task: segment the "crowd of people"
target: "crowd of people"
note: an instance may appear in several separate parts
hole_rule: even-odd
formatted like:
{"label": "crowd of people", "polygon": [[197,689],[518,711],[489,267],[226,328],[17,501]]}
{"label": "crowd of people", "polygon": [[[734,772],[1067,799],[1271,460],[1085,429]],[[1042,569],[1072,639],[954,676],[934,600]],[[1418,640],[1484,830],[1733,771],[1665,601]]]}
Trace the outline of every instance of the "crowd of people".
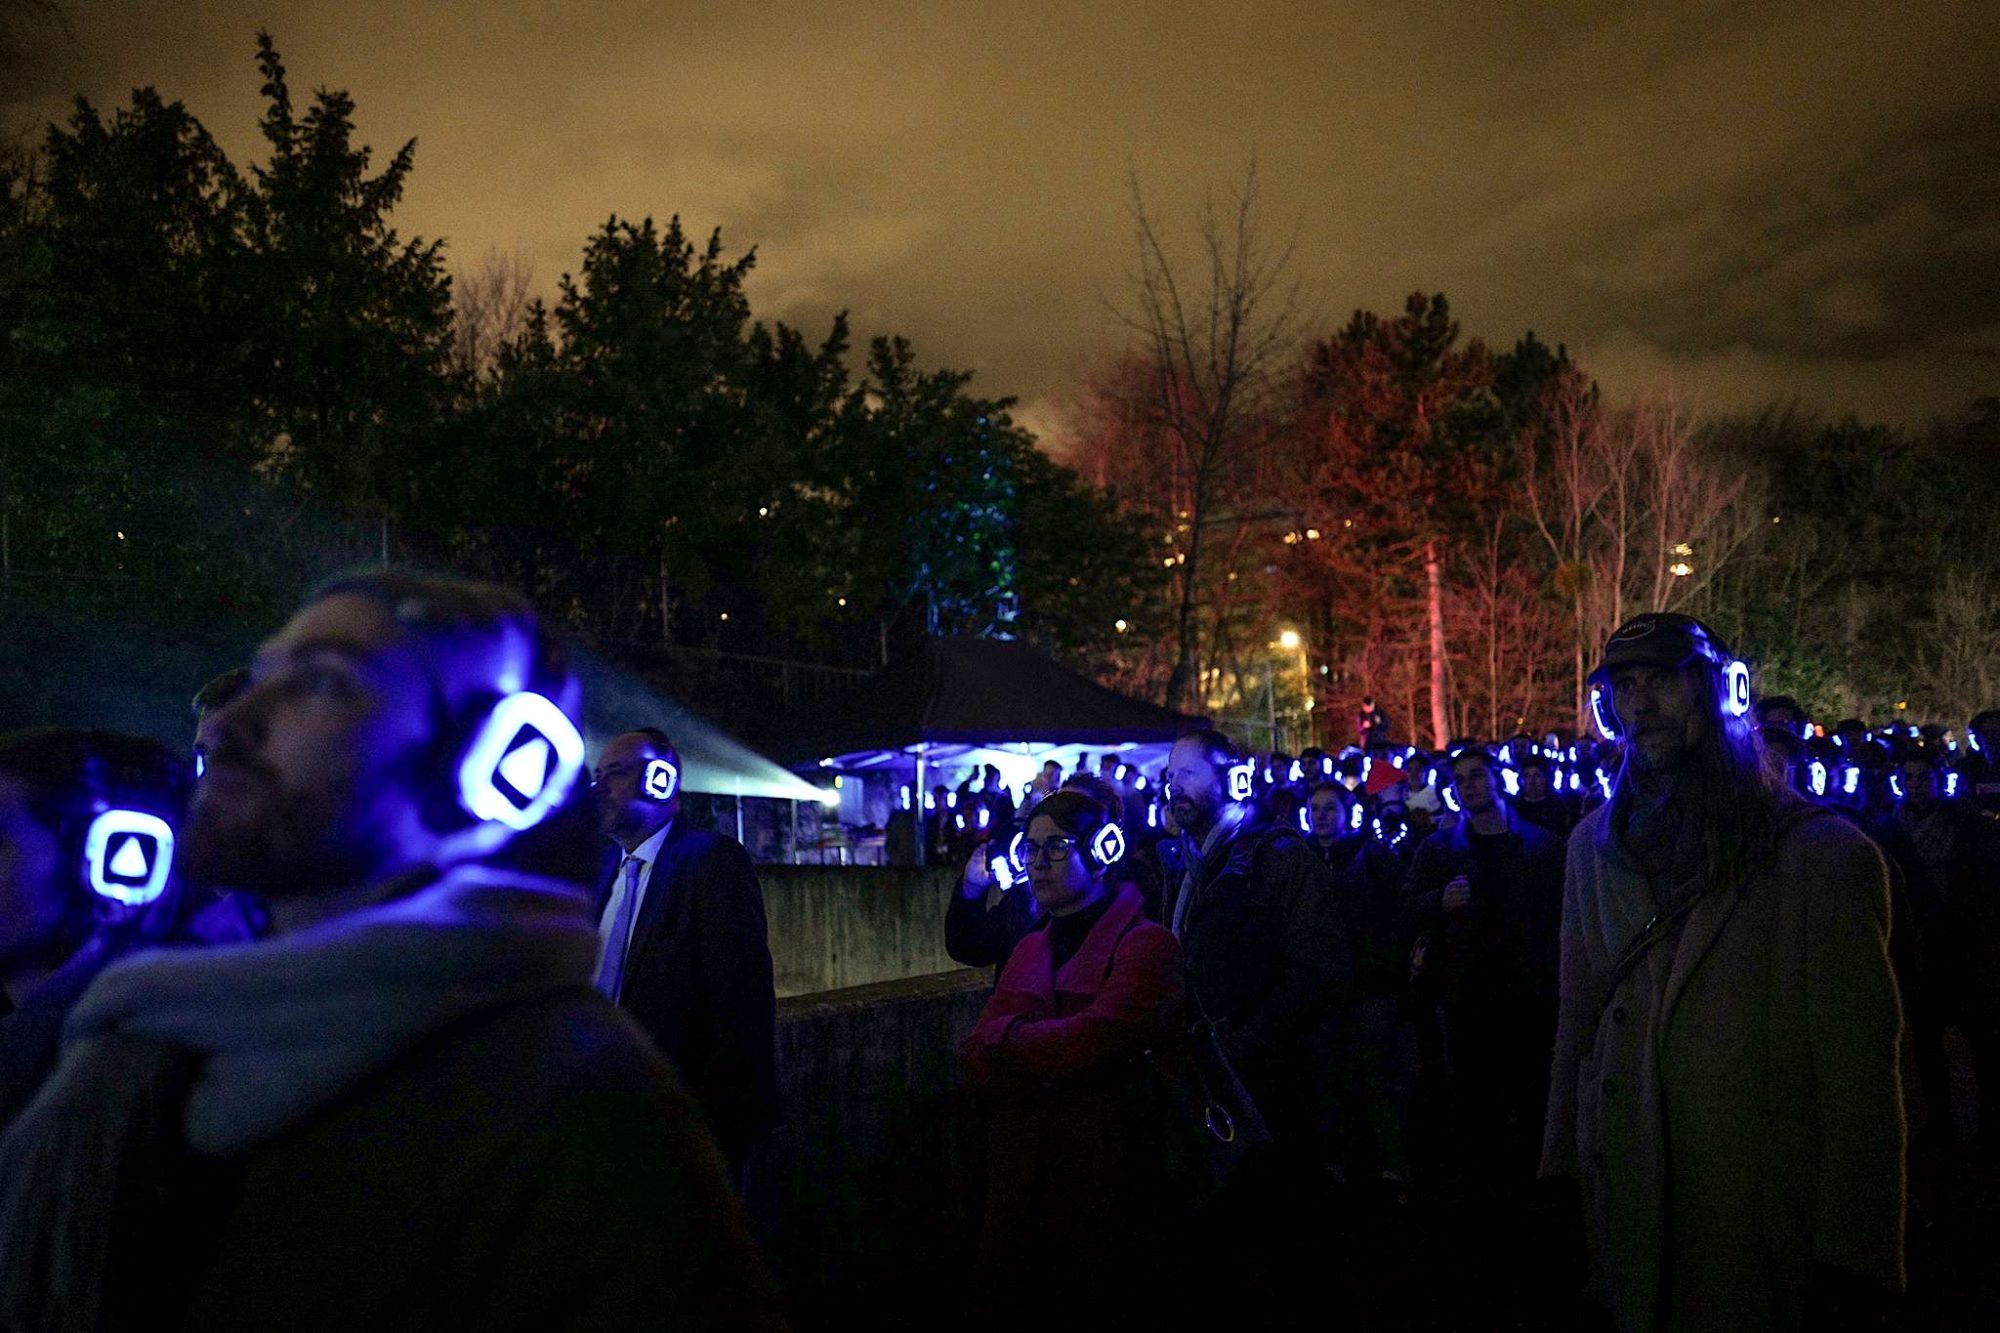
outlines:
{"label": "crowd of people", "polygon": [[[1227,1300],[1324,1266],[1291,1242],[1329,1207],[1389,1220],[1419,1191],[1449,1181],[1496,1246],[1517,1254],[1549,1292],[1586,1291],[1546,1316],[1629,1329],[1875,1327],[1897,1307],[1911,1168],[1995,1158],[2000,1126],[1984,1114],[1964,1144],[1953,1122],[1945,1029],[1963,1032],[1981,1095],[1994,1088],[2000,954],[2000,710],[1979,714],[1960,738],[1940,727],[1818,725],[1782,696],[1752,701],[1747,670],[1699,621],[1654,614],[1620,629],[1591,679],[1600,738],[1521,735],[1426,752],[1392,742],[1371,700],[1357,744],[1337,753],[1247,755],[1213,731],[1185,735],[1156,773],[1108,757],[1099,771],[1044,772],[1017,805],[986,773],[937,797],[924,837],[966,868],[946,918],[947,947],[960,963],[999,968],[996,994],[963,1056],[971,1087],[1000,1089],[993,1141],[988,1232],[1010,1242],[979,1288],[1004,1311],[1023,1244],[1087,1298],[1115,1304],[1101,1260],[1066,1243],[1079,1222],[1176,1264],[1176,1237],[1204,1233]],[[1164,1083],[1167,1132],[1211,1150],[1216,1112],[1260,1141],[1249,1151],[1150,1152],[1156,1171],[1124,1196],[1126,1227],[1098,1230],[1109,1204],[1069,1208],[1079,1143],[1116,1162],[1159,1126],[1129,1105]],[[1132,830],[1114,858],[1089,845],[1098,818]],[[1161,1171],[1180,1165],[1178,1204],[1161,1205]],[[1191,1300],[1187,1271],[1166,1288]]]}
{"label": "crowd of people", "polygon": [[[1519,735],[1427,752],[1397,741],[1371,699],[1350,748],[1249,756],[1220,731],[1190,731],[1150,773],[1115,754],[1010,793],[992,768],[902,799],[904,851],[963,869],[942,923],[954,959],[996,971],[993,992],[958,1053],[963,1093],[988,1125],[981,1236],[968,1287],[974,1314],[989,1325],[1250,1318],[1287,1308],[1323,1262],[1312,1221],[1330,1207],[1390,1219],[1435,1181],[1451,1180],[1501,1244],[1519,1245],[1569,1318],[1629,1330],[1859,1328],[1886,1317],[1901,1290],[1911,1166],[2000,1155],[2000,1124],[1957,1139],[1946,1033],[1962,1032],[1981,1094],[2000,1084],[2000,709],[1967,728],[1817,726],[1791,699],[1753,699],[1748,670],[1697,620],[1648,614],[1612,635],[1590,680],[1600,738]],[[0,1325],[23,1328],[782,1326],[785,1317],[758,1243],[764,1149],[778,1120],[772,968],[761,889],[744,848],[681,817],[680,755],[655,729],[614,737],[587,772],[580,689],[553,637],[519,596],[487,585],[383,570],[319,589],[255,656],[197,694],[191,754],[108,732],[55,728],[0,736]]]}

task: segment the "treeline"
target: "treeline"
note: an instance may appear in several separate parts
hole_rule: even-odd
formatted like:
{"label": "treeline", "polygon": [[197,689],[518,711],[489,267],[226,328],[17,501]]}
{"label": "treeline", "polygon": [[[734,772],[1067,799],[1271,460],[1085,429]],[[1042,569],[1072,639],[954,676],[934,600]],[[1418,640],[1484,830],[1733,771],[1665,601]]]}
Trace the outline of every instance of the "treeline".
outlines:
{"label": "treeline", "polygon": [[1483,735],[1578,721],[1581,674],[1610,627],[1641,609],[1700,613],[1754,657],[1763,690],[1796,694],[1820,717],[1910,714],[1953,721],[2000,701],[2000,560],[1986,531],[2000,507],[2000,405],[1990,398],[1924,430],[1895,430],[1792,407],[1714,418],[1669,395],[1613,404],[1559,344],[1467,337],[1437,294],[1327,330],[1300,317],[1286,253],[1258,237],[1254,181],[1203,220],[1195,263],[1180,263],[1134,193],[1141,263],[1128,312],[1134,348],[1090,383],[1051,457],[961,370],[924,366],[904,338],[855,339],[844,316],[813,333],[754,317],[745,289],[756,255],[651,219],[607,219],[546,304],[517,267],[452,267],[442,242],[400,236],[392,218],[418,160],[413,141],[379,164],[356,140],[352,99],[325,89],[299,105],[272,40],[259,36],[263,156],[235,163],[184,106],[144,88],[108,115],[86,102],[0,166],[0,579],[14,623],[138,626],[157,637],[272,623],[312,579],[355,562],[436,563],[520,585],[577,634],[632,656],[697,648],[865,668],[921,633],[1016,633],[1130,690],[1303,740],[1339,738],[1364,692],[1385,703],[1406,736]]}
{"label": "treeline", "polygon": [[1800,404],[1712,417],[1670,391],[1613,404],[1567,351],[1526,333],[1504,351],[1462,331],[1443,294],[1414,293],[1398,313],[1357,312],[1336,331],[1313,330],[1298,319],[1284,253],[1258,235],[1255,167],[1238,193],[1203,213],[1195,262],[1178,262],[1134,191],[1140,262],[1130,316],[1137,347],[1096,376],[1072,414],[1064,450],[1089,477],[1118,489],[1147,521],[1155,561],[1170,580],[1153,636],[1131,644],[1117,666],[1126,686],[1235,718],[1256,744],[1352,739],[1354,707],[1370,693],[1392,713],[1399,734],[1429,742],[1583,723],[1584,676],[1612,628],[1642,610],[1679,610],[1704,617],[1754,661],[1760,691],[1795,695],[1819,718],[1964,720],[2000,700],[2000,551],[1988,534],[2000,504],[2000,401],[1984,397],[1958,417],[1908,431],[1825,417]]}
{"label": "treeline", "polygon": [[689,645],[872,665],[894,644],[920,633],[1016,633],[1089,665],[1152,593],[1139,531],[1111,495],[1051,461],[1009,417],[1009,400],[978,396],[967,372],[923,366],[907,340],[887,335],[855,349],[844,316],[818,335],[754,318],[744,288],[756,258],[667,221],[607,219],[553,300],[496,308],[491,272],[455,291],[443,242],[399,236],[392,217],[418,160],[414,140],[378,166],[355,137],[353,100],[326,89],[301,106],[271,38],[259,35],[264,159],[234,163],[187,108],[147,87],[108,115],[85,101],[0,173],[0,570],[15,603],[189,621],[218,616],[269,620],[313,577],[360,559],[439,563],[521,585],[574,630],[602,644]]}

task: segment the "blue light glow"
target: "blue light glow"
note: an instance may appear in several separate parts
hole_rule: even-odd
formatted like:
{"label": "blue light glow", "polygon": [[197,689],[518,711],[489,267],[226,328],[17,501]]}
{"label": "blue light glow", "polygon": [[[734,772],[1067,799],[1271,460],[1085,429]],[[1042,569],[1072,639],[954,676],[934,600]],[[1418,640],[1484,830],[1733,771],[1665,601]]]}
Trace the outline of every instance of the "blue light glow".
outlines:
{"label": "blue light glow", "polygon": [[1455,784],[1446,784],[1442,790],[1443,802],[1449,811],[1455,814],[1462,813],[1462,808],[1456,795]]}
{"label": "blue light glow", "polygon": [[1827,793],[1828,778],[1827,769],[1823,762],[1815,759],[1809,763],[1807,776],[1809,793],[1815,796],[1823,796]]}
{"label": "blue light glow", "polygon": [[924,809],[928,812],[935,811],[936,807],[936,796],[932,793],[926,793],[924,799]]}
{"label": "blue light glow", "polygon": [[959,794],[955,791],[949,791],[946,798],[947,807],[956,810],[959,804]]}
{"label": "blue light glow", "polygon": [[1309,808],[1301,805],[1298,812],[1297,820],[1302,832],[1309,836],[1313,833],[1312,817]]}
{"label": "blue light glow", "polygon": [[1743,717],[1751,710],[1750,672],[1746,664],[1739,660],[1731,660],[1724,668],[1725,698],[1724,703],[1727,712],[1732,716]]}
{"label": "blue light glow", "polygon": [[157,815],[126,809],[109,809],[95,816],[87,832],[85,842],[86,879],[94,894],[127,907],[143,906],[156,900],[165,892],[172,864],[175,837],[170,826]]}
{"label": "blue light glow", "polygon": [[1149,828],[1159,828],[1159,808],[1157,804],[1149,803],[1147,807],[1147,824]]}
{"label": "blue light glow", "polygon": [[1961,775],[1955,771],[1948,771],[1945,776],[1944,794],[1948,798],[1957,798]]}
{"label": "blue light glow", "polygon": [[907,811],[912,810],[912,793],[909,785],[905,784],[899,787],[899,809]]}
{"label": "blue light glow", "polygon": [[1580,792],[1581,784],[1581,773],[1573,771],[1568,774],[1568,783],[1569,787],[1572,792]]}
{"label": "blue light glow", "polygon": [[994,878],[1004,893],[1014,887],[1018,873],[1007,857],[1003,856],[990,859],[990,868]]}
{"label": "blue light glow", "polygon": [[1295,784],[1300,782],[1303,777],[1303,766],[1301,760],[1293,760],[1289,767],[1288,781]]}
{"label": "blue light glow", "polygon": [[1593,721],[1602,736],[1607,739],[1614,739],[1617,733],[1608,722],[1604,706],[1601,688],[1593,684],[1590,693],[1590,705]]}
{"label": "blue light glow", "polygon": [[1350,830],[1357,831],[1361,830],[1366,816],[1361,804],[1357,801],[1350,804],[1349,823]]}
{"label": "blue light glow", "polygon": [[1801,723],[1801,739],[1810,740],[1814,738],[1815,729],[1813,724],[1809,720]]}
{"label": "blue light glow", "polygon": [[1126,841],[1120,826],[1111,822],[1099,829],[1091,844],[1093,857],[1100,867],[1107,867],[1121,860],[1126,852]]}
{"label": "blue light glow", "polygon": [[1363,755],[1360,779],[1361,784],[1365,787],[1369,781],[1372,773],[1372,757]]}
{"label": "blue light glow", "polygon": [[1254,794],[1254,766],[1248,762],[1230,766],[1227,775],[1227,786],[1229,798],[1233,801],[1248,801]]}
{"label": "blue light glow", "polygon": [[198,780],[205,775],[205,754],[198,750],[194,754],[194,770],[195,776]]}
{"label": "blue light glow", "polygon": [[1514,796],[1519,794],[1520,786],[1519,774],[1513,769],[1504,767],[1501,771],[1503,789],[1508,796]]}
{"label": "blue light glow", "polygon": [[1602,793],[1605,799],[1611,799],[1613,792],[1613,781],[1610,774],[1600,769],[1597,773],[1597,779]]}
{"label": "blue light glow", "polygon": [[461,807],[478,821],[497,823],[518,831],[534,827],[566,799],[584,765],[584,740],[573,723],[551,700],[537,693],[525,691],[506,696],[493,708],[466,753],[457,775]]}
{"label": "blue light glow", "polygon": [[1904,799],[1905,792],[1900,773],[1891,772],[1888,776],[1888,784],[1892,796],[1898,800]]}
{"label": "blue light glow", "polygon": [[1844,768],[1842,783],[1842,789],[1845,794],[1852,795],[1857,793],[1860,779],[1860,770],[1852,765]]}
{"label": "blue light glow", "polygon": [[991,809],[982,803],[976,810],[976,822],[979,829],[986,829],[991,823]]}
{"label": "blue light glow", "polygon": [[1141,773],[1134,776],[1132,785],[1134,790],[1142,792],[1148,789],[1148,781],[1145,774]]}

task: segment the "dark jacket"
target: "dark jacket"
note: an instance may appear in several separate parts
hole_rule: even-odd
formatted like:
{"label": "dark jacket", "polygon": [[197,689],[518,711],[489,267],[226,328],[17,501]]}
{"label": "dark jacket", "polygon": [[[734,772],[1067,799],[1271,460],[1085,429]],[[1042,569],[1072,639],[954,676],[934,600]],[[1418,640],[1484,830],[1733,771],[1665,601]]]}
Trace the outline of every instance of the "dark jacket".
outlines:
{"label": "dark jacket", "polygon": [[675,819],[651,872],[626,959],[620,1003],[667,1057],[706,1116],[732,1165],[777,1122],[775,1059],[775,987],[763,898],[752,862],[739,842]]}
{"label": "dark jacket", "polygon": [[1017,883],[1013,888],[1002,891],[997,902],[988,908],[984,892],[977,897],[966,897],[963,882],[953,887],[945,919],[945,945],[948,956],[967,967],[1003,967],[1023,937],[1035,928],[1040,918],[1032,895],[1025,883]]}
{"label": "dark jacket", "polygon": [[1597,1293],[1623,1330],[1805,1328],[1804,1295],[1816,1267],[1844,1270],[1895,1288],[1903,1277],[1904,1149],[1898,1047],[1901,1018],[1887,954],[1889,906],[1885,865],[1876,847],[1844,820],[1797,803],[1783,821],[1774,856],[1741,884],[1706,884],[1683,922],[1646,952],[1612,989],[1613,967],[1657,910],[1655,893],[1612,836],[1609,809],[1585,818],[1569,844],[1562,933],[1561,1006],[1541,1171],[1580,1180]]}
{"label": "dark jacket", "polygon": [[[1509,808],[1507,832],[1493,864],[1482,867],[1472,848],[1469,818],[1426,839],[1412,862],[1406,887],[1406,924],[1428,939],[1426,969],[1434,971],[1440,1001],[1449,1006],[1465,1003],[1482,1005],[1508,999],[1553,1001],[1556,991],[1565,843],[1545,830],[1516,816]],[[1472,881],[1470,906],[1452,914],[1442,910],[1445,886],[1461,875]]]}
{"label": "dark jacket", "polygon": [[1341,921],[1331,874],[1298,831],[1279,825],[1247,823],[1206,857],[1180,932],[1187,963],[1190,1012],[1214,1020],[1241,1077],[1272,1119],[1308,1106],[1314,1096],[1307,1040],[1324,1015],[1348,1003],[1354,980],[1354,958]]}
{"label": "dark jacket", "polygon": [[1391,994],[1401,991],[1406,983],[1412,938],[1403,914],[1404,865],[1394,851],[1363,832],[1347,836],[1328,844],[1312,844],[1332,875],[1343,926],[1354,951],[1357,985],[1366,994]]}
{"label": "dark jacket", "polygon": [[194,1329],[591,1329],[783,1327],[778,1302],[694,1110],[635,1028],[595,992],[577,990],[492,1010],[431,1037],[333,1103],[237,1159],[185,1162],[167,1225],[146,1248],[161,1270],[130,1291],[146,1326],[159,1327],[162,1310],[185,1309],[178,1326]]}

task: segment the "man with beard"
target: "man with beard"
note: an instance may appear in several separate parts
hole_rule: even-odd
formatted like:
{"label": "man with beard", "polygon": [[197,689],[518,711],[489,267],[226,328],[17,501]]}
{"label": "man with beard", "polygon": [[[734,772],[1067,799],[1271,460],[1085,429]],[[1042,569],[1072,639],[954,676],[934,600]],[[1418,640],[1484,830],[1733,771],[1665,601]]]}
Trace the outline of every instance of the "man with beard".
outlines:
{"label": "man with beard", "polygon": [[103,972],[71,1013],[58,1069],[0,1141],[0,1289],[8,1292],[8,1322],[24,1328],[191,1327],[210,1329],[437,1327],[777,1326],[781,1321],[715,1153],[664,1063],[589,982],[598,947],[583,881],[594,858],[582,784],[581,694],[558,649],[521,598],[485,585],[381,571],[337,581],[311,599],[257,654],[249,685],[213,715],[187,844],[195,877],[255,891],[269,902],[271,937],[258,942],[129,957]]}
{"label": "man with beard", "polygon": [[1329,1015],[1344,1009],[1351,995],[1354,968],[1329,873],[1296,824],[1282,825],[1258,817],[1251,768],[1230,738],[1209,729],[1182,734],[1170,752],[1166,776],[1173,819],[1182,831],[1186,871],[1167,905],[1169,925],[1185,951],[1188,1015],[1200,1028],[1212,1025],[1214,1039],[1270,1130],[1270,1149],[1226,1185],[1209,1220],[1216,1232],[1212,1296],[1274,1300],[1279,1286],[1310,1283],[1307,1243],[1321,1164],[1318,1106],[1324,1079],[1314,1064],[1314,1036]]}
{"label": "man with beard", "polygon": [[1246,763],[1232,741],[1215,731],[1183,734],[1170,753],[1167,776],[1174,819],[1182,831],[1188,868],[1169,908],[1169,921],[1187,956],[1191,1009],[1216,1025],[1232,1061],[1280,1140],[1305,1150],[1311,1141],[1313,1093],[1305,1040],[1325,1012],[1343,1002],[1353,976],[1353,959],[1337,909],[1330,874],[1297,829],[1257,819],[1247,779],[1231,792],[1231,771]]}
{"label": "man with beard", "polygon": [[1665,613],[1640,616],[1612,634],[1592,680],[1606,725],[1630,740],[1611,800],[1581,823],[1570,841],[1563,913],[1560,1015],[1542,1164],[1544,1176],[1579,1183],[1594,1291],[1623,1330],[1859,1328],[1902,1282],[1904,1162],[1898,1041],[1901,1018],[1888,956],[1889,886],[1880,852],[1843,818],[1802,802],[1765,768],[1750,726],[1748,672],[1698,620]]}
{"label": "man with beard", "polygon": [[752,862],[741,843],[681,819],[680,756],[665,734],[649,728],[619,735],[600,754],[594,784],[601,833],[624,853],[604,892],[597,987],[632,1015],[674,1066],[707,1116],[739,1186],[746,1157],[776,1122],[774,971],[762,894]]}

